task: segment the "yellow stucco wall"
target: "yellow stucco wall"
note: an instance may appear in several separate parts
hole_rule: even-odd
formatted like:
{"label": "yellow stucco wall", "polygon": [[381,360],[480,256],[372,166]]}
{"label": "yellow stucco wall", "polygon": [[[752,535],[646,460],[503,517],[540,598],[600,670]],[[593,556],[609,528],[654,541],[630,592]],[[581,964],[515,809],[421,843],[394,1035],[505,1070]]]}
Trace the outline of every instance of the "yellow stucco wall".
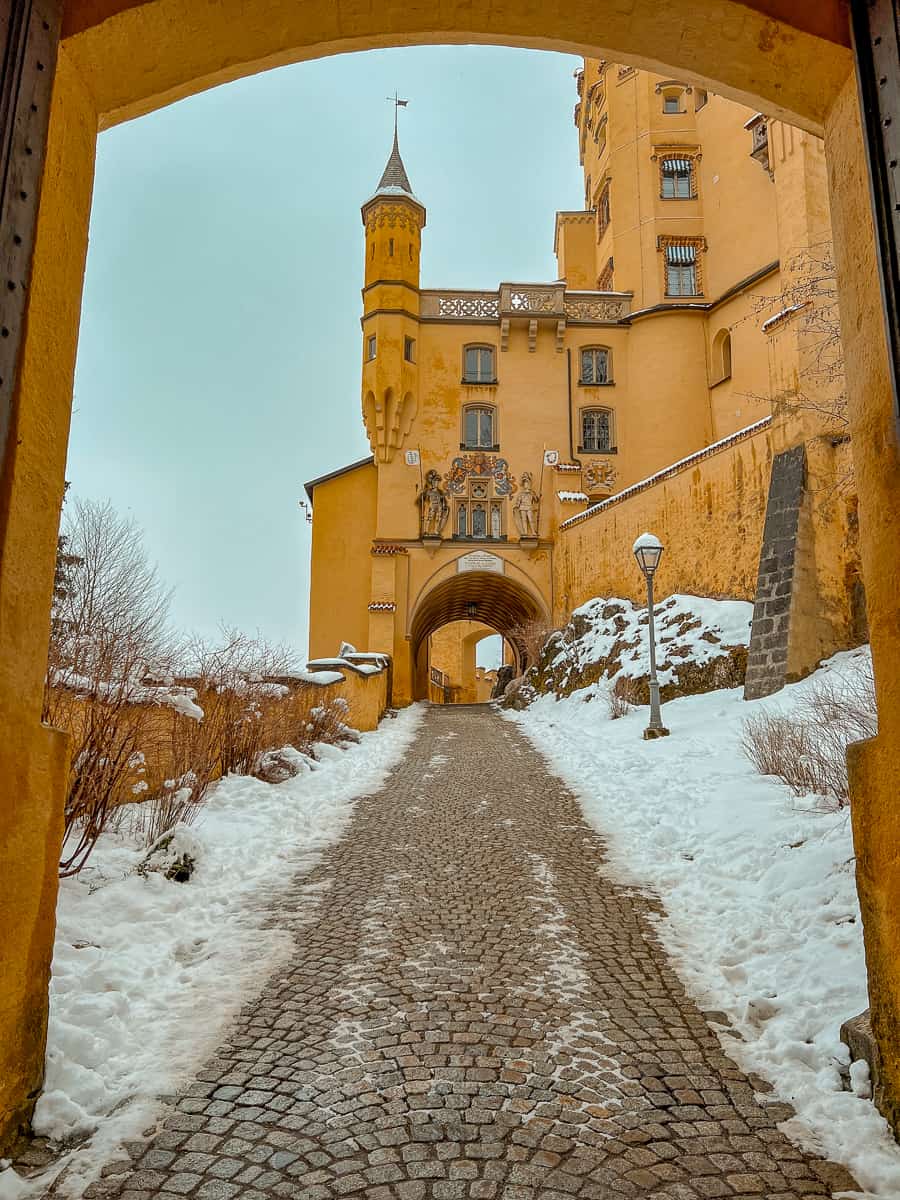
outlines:
{"label": "yellow stucco wall", "polygon": [[663,597],[675,591],[752,600],[755,592],[772,450],[771,432],[766,429],[721,451],[659,483],[601,511],[561,532],[555,560],[555,623],[562,624],[572,610],[594,596],[619,596],[637,601],[646,596],[646,584],[633,558],[632,545],[637,536],[648,530],[656,534],[666,546],[656,580],[657,596]]}
{"label": "yellow stucco wall", "polygon": [[321,0],[299,5],[281,0],[228,1],[200,8],[191,0],[72,0],[65,6],[64,43],[57,81],[14,430],[0,508],[0,710],[7,733],[0,762],[4,793],[0,872],[9,885],[4,892],[3,972],[0,987],[0,1139],[27,1104],[27,1093],[39,1080],[50,946],[52,942],[55,856],[65,762],[63,748],[38,725],[59,500],[62,494],[65,448],[97,122],[110,125],[221,81],[301,58],[392,43],[488,41],[617,56],[654,71],[666,63],[683,78],[826,135],[832,215],[841,240],[839,266],[860,501],[860,540],[869,598],[882,734],[855,758],[854,822],[875,1023],[893,1096],[900,1096],[900,950],[894,915],[900,891],[900,868],[892,848],[900,842],[890,750],[900,735],[900,683],[892,666],[900,653],[898,557],[893,520],[900,487],[900,466],[875,273],[875,260],[844,8],[837,0],[811,5],[794,0],[690,0],[631,5],[583,0],[552,11],[513,0],[484,0],[439,11],[384,0],[351,11]]}
{"label": "yellow stucco wall", "polygon": [[377,474],[373,464],[366,464],[315,487],[313,502],[312,555],[314,567],[311,573],[309,647],[310,658],[335,656],[343,640],[362,650],[366,650],[369,636],[367,606],[370,598],[369,551],[374,533]]}

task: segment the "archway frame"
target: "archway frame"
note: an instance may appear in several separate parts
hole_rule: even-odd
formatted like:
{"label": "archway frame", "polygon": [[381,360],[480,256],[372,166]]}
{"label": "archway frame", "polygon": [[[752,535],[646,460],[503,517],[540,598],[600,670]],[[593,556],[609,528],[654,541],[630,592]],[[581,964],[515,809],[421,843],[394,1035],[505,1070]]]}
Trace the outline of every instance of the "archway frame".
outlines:
{"label": "archway frame", "polygon": [[385,0],[358,7],[325,0],[226,0],[197,6],[194,0],[70,0],[64,11],[21,352],[0,493],[0,716],[6,735],[0,751],[4,829],[0,844],[0,871],[7,883],[1,915],[7,963],[0,987],[0,1139],[24,1110],[41,1078],[62,802],[67,767],[65,739],[39,724],[59,509],[61,504],[97,131],[208,87],[274,66],[346,51],[408,44],[481,42],[557,50],[612,59],[681,78],[825,135],[860,508],[861,540],[882,733],[853,754],[854,829],[875,1032],[879,1042],[891,1116],[900,1116],[900,939],[893,917],[900,895],[900,868],[891,847],[900,844],[900,818],[893,803],[892,747],[900,742],[900,678],[891,666],[900,656],[900,562],[893,527],[900,468],[889,363],[886,347],[862,135],[845,11],[839,0],[810,5],[803,0],[573,0],[565,6],[536,6],[524,0],[450,0],[437,6]]}

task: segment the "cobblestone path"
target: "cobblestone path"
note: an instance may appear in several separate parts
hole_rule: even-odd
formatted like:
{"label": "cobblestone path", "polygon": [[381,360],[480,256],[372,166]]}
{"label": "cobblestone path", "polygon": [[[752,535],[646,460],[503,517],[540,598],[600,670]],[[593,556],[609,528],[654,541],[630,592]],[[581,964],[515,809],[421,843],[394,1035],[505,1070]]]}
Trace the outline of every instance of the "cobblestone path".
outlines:
{"label": "cobblestone path", "polygon": [[[164,1120],[158,1133],[88,1193],[132,1200],[165,1197],[322,1200],[355,1195],[382,1200],[610,1198],[801,1200],[855,1185],[845,1171],[803,1154],[775,1127],[791,1110],[761,1103],[684,990],[655,939],[649,917],[657,908],[606,873],[603,842],[583,821],[577,803],[515,728],[485,708],[429,709],[411,751],[379,794],[359,802],[349,832],[289,894],[276,918],[297,928],[295,953],[241,1015],[225,1042]],[[319,898],[310,918],[310,885]]]}

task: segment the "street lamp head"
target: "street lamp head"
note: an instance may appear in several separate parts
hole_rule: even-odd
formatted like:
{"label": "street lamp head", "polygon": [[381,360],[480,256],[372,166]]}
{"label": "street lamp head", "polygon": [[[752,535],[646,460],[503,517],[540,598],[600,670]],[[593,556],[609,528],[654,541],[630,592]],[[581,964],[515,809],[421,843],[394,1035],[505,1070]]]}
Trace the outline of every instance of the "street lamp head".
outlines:
{"label": "street lamp head", "polygon": [[636,539],[633,545],[633,552],[640,568],[646,577],[651,577],[657,569],[663,550],[662,544],[655,535],[645,532]]}

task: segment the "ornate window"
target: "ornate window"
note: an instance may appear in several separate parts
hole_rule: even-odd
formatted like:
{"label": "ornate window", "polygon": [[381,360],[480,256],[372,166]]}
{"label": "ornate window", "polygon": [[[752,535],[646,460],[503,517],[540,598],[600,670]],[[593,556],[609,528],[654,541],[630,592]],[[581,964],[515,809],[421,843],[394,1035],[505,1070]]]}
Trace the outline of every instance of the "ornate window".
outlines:
{"label": "ornate window", "polygon": [[586,453],[604,453],[613,451],[615,447],[613,441],[613,413],[607,409],[592,408],[581,410],[581,443],[579,450]]}
{"label": "ornate window", "polygon": [[463,414],[463,440],[461,449],[493,449],[497,447],[495,424],[495,409],[490,406],[473,406],[465,407]]}
{"label": "ornate window", "polygon": [[605,347],[590,347],[580,349],[580,371],[579,382],[583,385],[603,385],[611,383],[611,358],[609,349]]}
{"label": "ornate window", "polygon": [[463,538],[483,540],[505,540],[504,528],[503,501],[492,496],[491,481],[487,479],[475,479],[470,481],[467,496],[456,502],[454,529],[456,538]]}
{"label": "ornate window", "polygon": [[598,237],[602,237],[610,223],[611,217],[610,188],[610,183],[607,181],[600,194],[597,207]]}
{"label": "ornate window", "polygon": [[661,163],[661,197],[667,199],[695,198],[693,164],[691,160],[686,158],[662,158]]}
{"label": "ornate window", "polygon": [[367,361],[375,360],[377,343],[376,335],[373,334],[368,336],[366,340],[366,357]]}
{"label": "ornate window", "polygon": [[667,241],[660,247],[664,250],[665,262],[665,292],[668,297],[693,297],[701,294],[698,267],[698,244],[696,240],[685,239],[684,241]]}
{"label": "ornate window", "polygon": [[494,347],[474,345],[464,347],[464,362],[463,383],[483,384],[496,382],[495,370]]}

